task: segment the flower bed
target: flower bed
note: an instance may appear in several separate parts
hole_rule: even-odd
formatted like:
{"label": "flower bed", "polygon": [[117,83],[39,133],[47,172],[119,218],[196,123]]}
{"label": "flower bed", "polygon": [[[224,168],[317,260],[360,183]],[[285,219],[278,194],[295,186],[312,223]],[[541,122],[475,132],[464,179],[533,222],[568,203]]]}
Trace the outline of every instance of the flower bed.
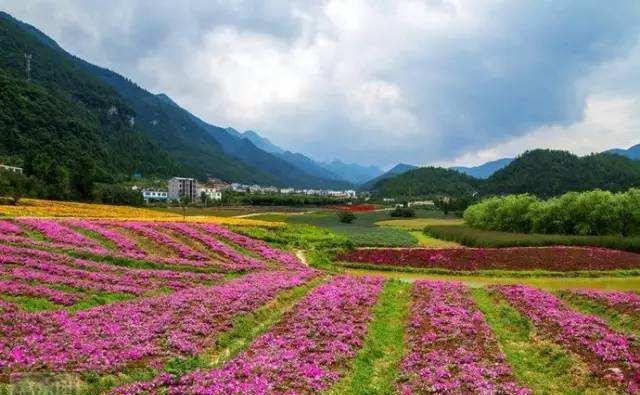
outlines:
{"label": "flower bed", "polygon": [[264,269],[265,265],[257,260],[247,256],[243,255],[225,244],[205,234],[201,233],[187,224],[183,223],[164,223],[161,225],[157,225],[165,229],[170,229],[181,233],[191,238],[199,241],[203,243],[215,253],[227,259],[228,263],[236,270],[249,270]]}
{"label": "flower bed", "polygon": [[33,285],[13,280],[0,280],[0,294],[4,294],[16,296],[27,296],[44,298],[52,302],[63,305],[72,305],[79,299],[78,296],[71,293],[49,288],[40,284]]}
{"label": "flower bed", "polygon": [[[44,251],[26,248],[0,245],[0,269],[9,276],[26,280],[35,280],[68,285],[80,289],[87,289],[142,294],[146,291],[164,286],[174,289],[181,289],[198,285],[204,282],[219,281],[223,275],[171,271],[167,270],[145,270],[116,266]],[[119,291],[109,287],[110,284],[120,287]]]}
{"label": "flower bed", "polygon": [[413,301],[407,333],[407,353],[402,362],[398,385],[400,394],[455,393],[482,393],[529,394],[529,390],[517,384],[489,326],[471,298],[468,289],[460,283],[433,281],[415,282],[412,295]]}
{"label": "flower bed", "polygon": [[53,242],[84,248],[98,252],[104,252],[105,248],[95,241],[79,233],[56,221],[31,218],[19,218],[16,222],[42,233],[47,238]]}
{"label": "flower bed", "polygon": [[627,314],[640,318],[640,294],[629,292],[606,291],[586,289],[572,289],[564,291],[569,297],[576,297],[588,299],[605,305],[610,308],[614,309],[620,313]]}
{"label": "flower bed", "polygon": [[139,359],[164,357],[175,354],[195,354],[213,340],[216,335],[232,327],[234,318],[241,313],[253,310],[274,297],[277,292],[302,284],[314,276],[314,272],[308,271],[304,273],[292,273],[276,272],[251,274],[217,286],[189,288],[166,296],[152,297],[97,307],[71,314],[65,311],[31,314],[16,312],[0,315],[0,333],[4,334],[0,342],[0,373],[24,372],[43,369],[55,371],[113,371]]}
{"label": "flower bed", "polygon": [[640,347],[634,343],[633,339],[610,329],[604,321],[599,318],[574,311],[568,307],[552,294],[538,289],[520,285],[492,286],[492,288],[506,299],[522,314],[530,318],[536,327],[559,344],[569,349],[579,355],[586,361],[594,375],[612,384],[623,388],[630,393],[640,393]]}
{"label": "flower bed", "polygon": [[381,278],[340,276],[317,288],[299,302],[296,307],[268,332],[261,336],[244,352],[219,369],[195,371],[176,380],[165,374],[150,382],[133,384],[119,389],[115,393],[128,394],[150,392],[158,386],[168,386],[169,394],[273,394],[318,393],[328,388],[340,378],[349,359],[353,358],[361,346],[375,304],[383,282]]}
{"label": "flower bed", "polygon": [[305,266],[297,257],[287,252],[272,248],[267,243],[236,233],[214,224],[203,224],[199,226],[205,231],[212,234],[226,239],[252,252],[256,253],[265,259],[278,263],[286,270],[299,270]]}
{"label": "flower bed", "polygon": [[7,235],[18,235],[22,233],[22,229],[20,227],[13,223],[6,220],[0,220],[0,234]]}
{"label": "flower bed", "polygon": [[372,204],[356,204],[352,205],[346,205],[332,206],[328,206],[328,208],[337,210],[353,212],[370,212],[375,210],[379,208],[380,206]]}
{"label": "flower bed", "polygon": [[118,250],[118,252],[126,256],[134,258],[143,258],[148,255],[135,241],[116,231],[114,231],[100,224],[96,221],[84,220],[68,220],[69,224],[98,234],[112,242]]}
{"label": "flower bed", "polygon": [[356,262],[399,267],[406,266],[420,268],[435,268],[465,271],[488,270],[535,270],[539,269],[556,271],[604,270],[640,268],[640,254],[599,248],[573,247],[524,247],[520,248],[470,248],[436,249],[413,248],[403,249],[360,249],[344,253],[338,256],[339,261]]}

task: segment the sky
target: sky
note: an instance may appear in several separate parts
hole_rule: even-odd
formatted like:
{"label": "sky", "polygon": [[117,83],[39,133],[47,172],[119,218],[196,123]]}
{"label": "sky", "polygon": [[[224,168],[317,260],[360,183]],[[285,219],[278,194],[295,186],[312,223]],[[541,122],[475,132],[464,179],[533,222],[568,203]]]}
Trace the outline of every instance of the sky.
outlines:
{"label": "sky", "polygon": [[514,156],[530,148],[564,149],[581,154],[640,144],[640,0],[519,0],[374,0],[251,1],[35,0],[0,0],[0,8],[45,32],[69,52],[124,75],[150,91],[169,95],[174,101],[214,125],[254,130],[286,149],[305,153],[320,161],[334,159],[388,167],[396,163],[454,165],[474,165],[498,158]]}

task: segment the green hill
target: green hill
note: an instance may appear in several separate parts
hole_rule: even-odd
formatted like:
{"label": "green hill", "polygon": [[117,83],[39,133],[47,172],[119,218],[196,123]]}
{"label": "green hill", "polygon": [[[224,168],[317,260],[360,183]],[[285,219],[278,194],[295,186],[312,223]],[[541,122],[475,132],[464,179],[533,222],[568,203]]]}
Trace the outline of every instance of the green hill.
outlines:
{"label": "green hill", "polygon": [[435,167],[422,167],[408,171],[396,176],[380,180],[372,186],[372,191],[375,195],[388,197],[407,198],[433,198],[444,195],[455,196],[477,192],[477,187],[480,181],[469,176],[453,170]]}
{"label": "green hill", "polygon": [[504,168],[498,171],[486,180],[481,189],[484,194],[496,194],[529,193],[542,197],[556,196],[569,191],[584,191],[598,188],[613,191],[621,191],[633,187],[640,186],[640,161],[630,159],[623,156],[605,153],[591,155],[580,157],[565,151],[547,150],[538,149],[526,152]]}

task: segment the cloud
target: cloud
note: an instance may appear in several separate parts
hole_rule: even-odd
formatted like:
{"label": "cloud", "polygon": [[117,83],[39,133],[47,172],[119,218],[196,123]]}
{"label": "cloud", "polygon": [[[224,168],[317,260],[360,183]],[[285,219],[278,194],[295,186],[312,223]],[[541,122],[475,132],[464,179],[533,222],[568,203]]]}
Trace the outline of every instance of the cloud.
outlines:
{"label": "cloud", "polygon": [[[278,144],[325,160],[335,158],[387,166],[395,162],[438,163],[475,160],[519,148],[534,148],[535,136],[567,135],[557,142],[564,148],[579,151],[586,147],[599,147],[606,142],[595,130],[613,130],[621,118],[631,126],[640,115],[631,111],[610,116],[604,112],[630,110],[640,97],[637,67],[640,63],[640,6],[634,1],[523,1],[518,2],[423,0],[383,1],[186,1],[177,6],[175,2],[114,0],[110,2],[61,0],[5,1],[5,8],[15,16],[37,26],[71,52],[126,75],[151,91],[165,92],[194,113],[215,124],[257,130]],[[628,126],[609,145],[631,142],[635,130]]]}

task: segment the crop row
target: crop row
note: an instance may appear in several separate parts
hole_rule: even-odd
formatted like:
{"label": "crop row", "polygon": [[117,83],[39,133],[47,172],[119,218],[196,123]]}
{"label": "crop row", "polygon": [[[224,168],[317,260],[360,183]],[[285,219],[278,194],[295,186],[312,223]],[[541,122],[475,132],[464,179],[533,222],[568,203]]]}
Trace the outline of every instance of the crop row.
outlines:
{"label": "crop row", "polygon": [[[95,255],[112,256],[154,261],[159,263],[176,264],[194,266],[212,266],[224,271],[243,271],[264,269],[265,265],[260,260],[243,254],[230,246],[235,244],[257,254],[264,259],[275,263],[275,265],[288,270],[299,270],[303,266],[295,256],[272,248],[265,243],[235,233],[216,225],[208,224],[169,222],[115,221],[102,221],[78,219],[56,220],[20,218],[15,223],[0,219],[0,240],[21,245],[55,248],[70,249],[89,252]],[[171,252],[173,256],[160,256],[160,254],[147,252],[129,232],[148,240]],[[114,250],[105,247],[96,240],[75,230],[79,229],[99,235],[113,245]],[[202,253],[173,235],[179,234],[202,245]],[[31,239],[18,224],[40,233],[44,236],[44,240]],[[217,239],[222,237],[226,242]]]}
{"label": "crop row", "polygon": [[47,312],[32,314],[15,311],[4,312],[0,317],[0,370],[4,374],[44,369],[52,371],[111,371],[143,358],[147,360],[169,356],[175,353],[192,354],[199,351],[221,332],[229,329],[238,314],[255,309],[270,299],[279,291],[299,285],[316,275],[311,271],[297,273],[267,272],[252,274],[215,286],[201,286],[182,290],[169,295],[143,298],[126,302],[96,307],[71,314],[65,311]]}
{"label": "crop row", "polygon": [[611,291],[607,292],[598,290],[586,289],[572,289],[565,292],[570,295],[592,300],[598,303],[601,303],[619,312],[620,313],[632,315],[640,319],[640,294],[629,292],[621,292]]}
{"label": "crop row", "polygon": [[246,351],[227,363],[221,369],[199,370],[176,379],[168,375],[161,375],[154,381],[135,384],[118,389],[115,393],[128,394],[155,392],[158,386],[168,387],[169,394],[217,394],[318,393],[328,388],[340,378],[349,360],[354,357],[361,345],[372,315],[372,308],[376,301],[383,282],[381,278],[339,276],[315,289],[269,331],[257,339]]}
{"label": "crop row", "polygon": [[337,258],[343,261],[375,264],[389,266],[407,266],[421,268],[436,268],[466,271],[499,269],[504,270],[532,270],[541,269],[555,271],[599,270],[625,269],[640,268],[640,254],[599,248],[577,247],[517,247],[513,248],[469,248],[435,249],[416,248],[400,249],[359,249],[341,254]]}
{"label": "crop row", "polygon": [[[111,292],[124,292],[136,295],[141,295],[148,291],[164,287],[175,289],[182,289],[198,285],[204,282],[218,281],[223,277],[219,274],[201,274],[163,270],[149,270],[135,269],[111,265],[40,250],[12,246],[0,245],[0,272],[3,276],[23,282],[31,282],[35,281],[45,284],[55,284],[68,286],[81,290],[87,290]],[[47,298],[46,291],[42,290],[40,295]],[[14,288],[13,294],[17,293],[18,288]]]}
{"label": "crop row", "polygon": [[506,286],[493,286],[493,289],[514,306],[522,314],[528,317],[541,332],[550,337],[556,342],[582,357],[588,364],[593,374],[612,385],[620,387],[633,394],[640,393],[640,348],[633,336],[626,336],[609,328],[607,324],[599,318],[572,310],[552,294],[533,288],[521,285],[510,285]]}
{"label": "crop row", "polygon": [[402,361],[399,388],[400,394],[455,393],[493,393],[526,394],[531,392],[517,384],[489,326],[471,298],[468,289],[460,283],[433,281],[415,282],[412,295],[413,301],[407,333],[407,353]]}

